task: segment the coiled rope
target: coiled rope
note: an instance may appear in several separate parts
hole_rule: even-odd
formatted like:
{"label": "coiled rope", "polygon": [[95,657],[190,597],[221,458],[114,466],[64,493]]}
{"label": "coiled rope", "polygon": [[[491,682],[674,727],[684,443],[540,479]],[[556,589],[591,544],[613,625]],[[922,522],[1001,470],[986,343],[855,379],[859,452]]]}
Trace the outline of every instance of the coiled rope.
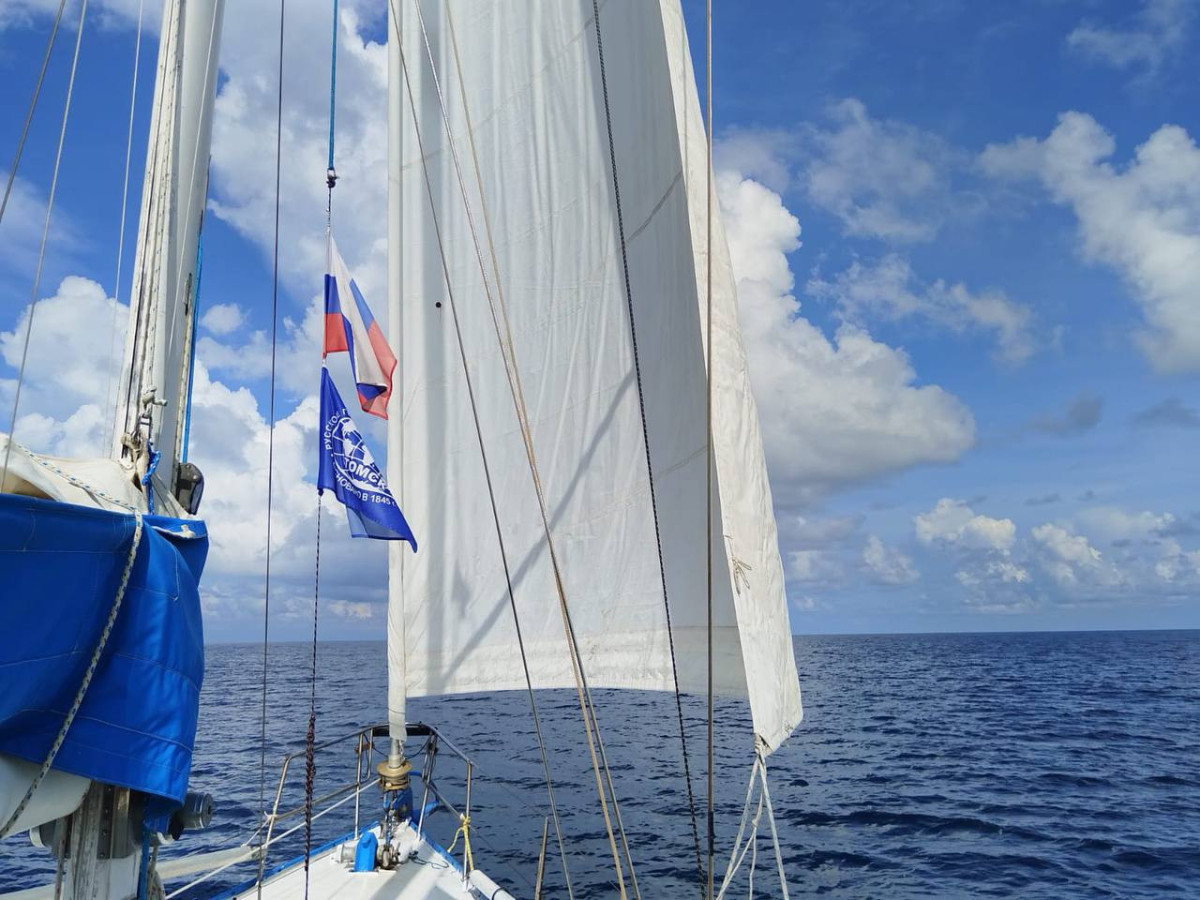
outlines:
{"label": "coiled rope", "polygon": [[466,862],[465,871],[469,873],[475,869],[472,848],[470,840],[470,830],[471,820],[468,815],[460,814],[460,826],[456,831],[452,842],[447,851],[447,856],[452,855],[460,837],[462,837],[464,846],[464,854]]}
{"label": "coiled rope", "polygon": [[144,526],[142,513],[135,511],[133,515],[135,525],[130,547],[114,601],[78,690],[42,765],[23,797],[0,830],[0,839],[6,837],[28,805],[50,769],[81,706],[107,644],[123,604],[141,540]]}

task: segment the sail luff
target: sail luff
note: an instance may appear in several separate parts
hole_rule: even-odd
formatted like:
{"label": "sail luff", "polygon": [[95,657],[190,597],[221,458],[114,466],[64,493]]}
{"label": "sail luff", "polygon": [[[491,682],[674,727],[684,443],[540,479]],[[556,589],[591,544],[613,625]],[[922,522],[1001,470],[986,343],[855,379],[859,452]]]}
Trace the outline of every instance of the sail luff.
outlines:
{"label": "sail luff", "polygon": [[723,531],[712,536],[717,546],[724,545],[730,560],[729,572],[746,668],[749,697],[756,733],[768,753],[777,748],[802,719],[802,703],[791,640],[782,562],[778,548],[778,536],[757,408],[750,381],[749,366],[739,322],[736,283],[723,226],[708,229],[706,196],[709,186],[705,131],[682,11],[677,0],[664,0],[662,7],[666,55],[670,66],[679,134],[698,284],[708,277],[708,235],[712,234],[713,423],[714,463]]}

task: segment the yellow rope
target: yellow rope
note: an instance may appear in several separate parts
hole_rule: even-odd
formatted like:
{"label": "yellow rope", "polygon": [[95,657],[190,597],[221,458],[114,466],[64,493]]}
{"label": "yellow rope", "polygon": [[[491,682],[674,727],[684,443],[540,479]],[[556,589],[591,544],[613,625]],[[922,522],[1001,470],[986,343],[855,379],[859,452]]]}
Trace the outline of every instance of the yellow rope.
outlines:
{"label": "yellow rope", "polygon": [[474,868],[473,855],[470,840],[470,817],[465,815],[460,815],[460,826],[456,831],[452,843],[447,851],[447,855],[452,855],[461,835],[464,845],[465,873],[469,875]]}

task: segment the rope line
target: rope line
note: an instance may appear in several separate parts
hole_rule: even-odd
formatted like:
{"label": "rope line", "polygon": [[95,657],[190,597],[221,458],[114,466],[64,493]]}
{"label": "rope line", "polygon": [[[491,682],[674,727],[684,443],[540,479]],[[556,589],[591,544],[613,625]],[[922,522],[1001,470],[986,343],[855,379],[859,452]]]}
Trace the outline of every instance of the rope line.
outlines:
{"label": "rope line", "polygon": [[[275,415],[278,325],[280,204],[282,137],[282,118],[286,0],[280,0],[277,81],[277,108],[275,164],[274,232],[271,318],[271,357],[269,387],[267,505],[264,595],[260,749],[260,820],[266,817],[266,775],[269,617],[271,574],[271,553],[275,428]],[[263,852],[256,881],[257,897],[261,900],[263,875],[266,857]]]}
{"label": "rope line", "polygon": [[715,865],[715,815],[714,656],[713,635],[714,615],[713,592],[713,542],[712,537],[713,515],[713,376],[712,304],[713,168],[713,95],[712,80],[713,58],[712,29],[712,0],[706,0],[705,14],[706,42],[706,235],[705,252],[706,280],[706,538],[707,550],[707,765],[707,897],[713,898]]}
{"label": "rope line", "polygon": [[304,812],[305,834],[304,863],[304,900],[309,897],[309,881],[312,846],[313,797],[316,771],[315,758],[316,695],[317,673],[317,649],[320,572],[320,535],[322,512],[322,491],[317,489],[317,512],[316,531],[312,645],[311,649],[310,706],[305,748],[305,791]]}
{"label": "rope line", "polygon": [[90,484],[65,471],[56,464],[23,446],[12,441],[12,437],[8,438],[9,446],[14,446],[35,463],[43,467],[67,481],[74,486],[90,494],[95,497],[132,512],[139,512],[137,508]]}
{"label": "rope line", "polygon": [[453,841],[446,852],[447,856],[451,856],[461,835],[463,840],[465,861],[466,861],[465,871],[469,872],[475,869],[470,838],[471,818],[463,813],[460,817],[460,824],[454,835]]}
{"label": "rope line", "polygon": [[52,766],[54,761],[81,706],[110,637],[124,601],[143,532],[143,515],[135,511],[133,537],[114,601],[78,690],[58,732],[38,773],[6,822],[0,829],[0,839],[5,838],[26,808]]}
{"label": "rope line", "polygon": [[702,873],[700,842],[681,697],[679,689],[678,673],[658,510],[638,343],[616,155],[598,0],[593,0],[593,14],[595,23],[597,50],[606,124],[624,286],[631,337],[631,345],[638,396],[652,514],[662,590],[676,708],[685,778],[686,790],[695,850],[697,873]]}
{"label": "rope line", "polygon": [[501,348],[506,377],[520,427],[535,491],[567,638],[590,752],[592,756],[606,827],[609,833],[618,875],[621,897],[625,896],[624,877],[608,811],[608,797],[611,797],[621,842],[630,870],[630,875],[635,897],[640,897],[631,854],[600,733],[594,703],[582,664],[582,657],[573,625],[549,520],[529,423],[519,382],[514,376],[517,365],[511,342],[506,344],[501,332],[496,307],[492,294],[458,154],[419,1],[414,0],[448,143],[472,238],[497,339]]}
{"label": "rope line", "polygon": [[[505,545],[496,502],[488,457],[483,440],[472,380],[467,362],[452,284],[429,174],[420,127],[415,114],[415,104],[407,64],[399,31],[399,16],[393,0],[389,1],[395,32],[393,38],[398,46],[410,108],[414,111],[413,121],[428,199],[446,287],[448,303],[451,311],[478,444],[503,568],[509,601],[522,658],[522,663],[545,769],[548,773],[548,758],[533,690]],[[573,895],[569,874],[566,868],[564,851],[564,877],[569,895]],[[593,764],[595,768],[595,754],[593,750]],[[612,833],[610,824],[609,828],[610,840]]]}
{"label": "rope line", "polygon": [[88,0],[82,0],[77,28],[77,33],[64,106],[44,224],[31,296],[28,321],[23,341],[21,358],[15,390],[9,430],[10,439],[5,451],[3,469],[0,473],[0,486],[7,476],[11,453],[13,433],[16,427],[20,400],[37,306],[41,280],[57,188],[59,175],[77,70],[88,4]]}
{"label": "rope line", "polygon": [[[479,196],[485,234],[496,287],[497,298],[509,354],[515,359],[511,329],[492,226],[485,194],[481,165],[479,159],[461,65],[461,59],[450,7],[446,5],[445,12],[459,86],[459,93],[466,121],[466,129]],[[564,838],[554,790],[549,759],[542,731],[536,702],[518,628],[529,696],[543,767],[559,853],[568,895],[573,898],[573,888],[569,874]],[[527,418],[524,395],[519,369],[514,366],[513,373],[521,414]]]}
{"label": "rope line", "polygon": [[144,183],[155,187],[155,191],[143,191],[138,233],[143,236],[143,243],[138,244],[130,297],[130,313],[131,333],[127,347],[129,363],[123,404],[119,411],[123,418],[119,423],[114,415],[114,451],[119,459],[124,459],[127,448],[132,456],[133,446],[127,446],[122,436],[136,432],[140,414],[139,402],[144,378],[151,319],[154,314],[160,267],[152,264],[147,248],[163,230],[163,209],[167,179],[162,177],[162,169],[168,164],[161,150],[164,129],[163,122],[171,92],[163,87],[167,82],[167,51],[176,45],[179,24],[178,3],[172,3],[164,12],[164,25],[156,70],[158,85],[152,99],[151,126],[151,141],[147,151],[147,170]]}
{"label": "rope line", "polygon": [[[198,231],[197,238],[197,254],[191,261],[197,266],[194,275],[187,286],[189,292],[183,296],[183,303],[177,302],[171,304],[167,335],[175,334],[177,316],[182,308],[188,320],[184,336],[184,347],[189,346],[193,342],[199,285],[200,235]],[[191,397],[191,357],[189,353],[187,377],[180,380],[177,404],[175,440],[175,462],[177,462],[182,442],[185,417],[190,409]],[[208,98],[213,58],[217,43],[216,32],[221,16],[213,15],[207,46],[202,97]],[[196,153],[193,158],[187,193],[188,201],[184,223],[190,223],[194,214],[195,187],[200,176],[201,154]],[[174,283],[175,299],[178,300],[183,267],[189,262],[187,255],[179,252]],[[199,213],[200,227],[202,227],[207,197],[207,182],[210,160],[206,157],[204,162],[205,193]],[[168,486],[173,489],[175,485],[175,465],[168,476]]]}
{"label": "rope line", "polygon": [[[756,740],[756,749],[742,814],[728,865],[716,900],[723,900],[731,886],[734,877],[749,853],[751,860],[749,875],[749,890],[752,897],[754,871],[756,866],[758,833],[763,812],[767,814],[783,900],[789,900],[789,892],[769,788],[764,746]],[[758,789],[756,810],[752,818],[750,812],[754,802],[756,785]]]}
{"label": "rope line", "polygon": [[[106,374],[105,397],[110,407],[115,405],[115,397],[113,393],[113,364],[117,355],[118,316],[128,203],[134,126],[142,40],[142,29],[145,0],[139,0],[137,33],[132,74],[123,181],[121,210],[113,294],[114,303],[110,320],[110,360]],[[99,455],[105,455],[105,445],[110,446],[115,439],[115,418],[111,421],[112,431],[106,430],[101,439],[103,443]]]}
{"label": "rope line", "polygon": [[66,3],[66,0],[60,0],[48,40],[39,75],[34,88],[19,138],[12,165],[9,170],[3,198],[0,202],[0,221],[1,223],[13,188],[27,138],[56,40]]}
{"label": "rope line", "polygon": [[[313,799],[316,770],[315,749],[318,620],[319,608],[321,524],[323,490],[318,485],[316,510],[314,588],[310,684],[310,707],[305,747],[305,788],[304,811],[305,836],[304,857],[304,899],[309,898],[312,845]],[[326,223],[327,247],[331,247],[332,209],[333,188],[336,184],[334,162],[336,75],[336,59],[338,28],[338,0],[333,1],[329,138],[328,149]],[[355,828],[357,832],[357,792]]]}
{"label": "rope line", "polygon": [[599,734],[599,723],[582,663],[582,657],[571,619],[564,584],[550,527],[546,503],[533,446],[532,435],[519,386],[514,377],[516,362],[511,344],[506,345],[502,335],[462,171],[461,163],[456,147],[419,0],[414,0],[448,143],[472,238],[497,339],[500,344],[508,383],[525,446],[528,463],[539,505],[539,509],[570,651],[589,748],[593,761],[605,824],[609,832],[622,898],[625,894],[624,876],[608,810],[608,798],[611,797],[621,842],[629,867],[635,897],[640,897],[632,860],[607,760]]}

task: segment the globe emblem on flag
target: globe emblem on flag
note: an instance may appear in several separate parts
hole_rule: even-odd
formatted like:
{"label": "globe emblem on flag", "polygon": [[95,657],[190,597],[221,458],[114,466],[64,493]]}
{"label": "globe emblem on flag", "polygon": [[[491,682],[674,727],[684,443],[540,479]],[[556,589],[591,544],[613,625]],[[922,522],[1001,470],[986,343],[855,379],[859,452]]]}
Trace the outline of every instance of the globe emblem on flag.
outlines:
{"label": "globe emblem on flag", "polygon": [[324,441],[337,478],[343,485],[365,497],[372,496],[380,502],[392,502],[387,490],[386,482],[376,467],[373,458],[362,436],[344,408],[334,411],[327,421],[324,431]]}

